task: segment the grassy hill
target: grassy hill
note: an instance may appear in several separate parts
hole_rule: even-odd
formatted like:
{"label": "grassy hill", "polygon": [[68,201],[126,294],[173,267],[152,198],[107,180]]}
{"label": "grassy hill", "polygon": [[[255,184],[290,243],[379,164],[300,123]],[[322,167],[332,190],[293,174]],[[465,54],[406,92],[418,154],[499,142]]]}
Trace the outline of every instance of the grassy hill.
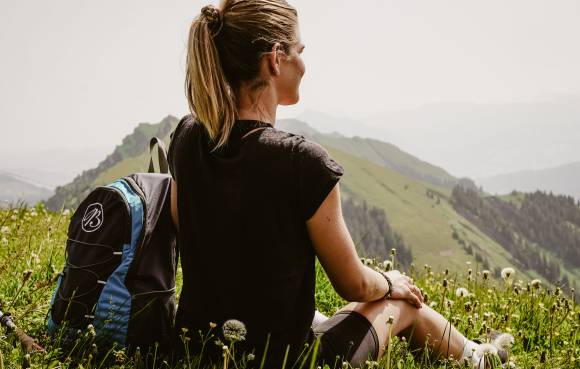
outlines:
{"label": "grassy hill", "polygon": [[[341,181],[341,187],[344,198],[367,204],[385,212],[384,222],[388,223],[388,231],[378,231],[376,226],[372,226],[375,239],[372,246],[368,243],[359,249],[361,255],[372,249],[378,257],[385,257],[391,247],[408,248],[416,265],[429,264],[437,268],[457,269],[465,266],[466,261],[472,263],[473,268],[495,270],[516,264],[513,255],[478,225],[470,221],[454,208],[451,202],[452,187],[459,181],[440,168],[418,159],[390,144],[376,140],[357,137],[349,138],[336,133],[322,134],[300,120],[288,119],[277,122],[277,128],[302,135],[323,145],[329,152],[345,169],[345,175]],[[168,144],[169,134],[178,122],[177,118],[168,117],[157,125],[141,124],[132,135],[127,136],[109,157],[96,168],[85,172],[68,185],[57,189],[57,194],[47,202],[50,208],[56,209],[55,205],[64,202],[68,206],[74,207],[91,189],[133,172],[146,171],[149,158],[147,143],[150,137],[155,135],[164,139]],[[354,230],[353,219],[347,219],[353,239],[361,234],[360,223]],[[533,271],[521,269],[521,277],[527,280],[540,277]],[[386,243],[382,249],[376,245],[382,240]],[[395,245],[397,237],[402,238],[402,242]]]}

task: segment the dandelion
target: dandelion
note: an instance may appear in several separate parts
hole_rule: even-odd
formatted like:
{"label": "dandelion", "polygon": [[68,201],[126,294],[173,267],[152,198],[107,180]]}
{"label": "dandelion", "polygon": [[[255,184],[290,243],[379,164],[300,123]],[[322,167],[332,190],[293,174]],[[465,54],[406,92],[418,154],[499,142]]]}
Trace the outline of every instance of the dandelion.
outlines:
{"label": "dandelion", "polygon": [[481,343],[475,352],[479,354],[479,356],[488,355],[497,355],[498,351],[497,347],[495,345],[487,343]]}
{"label": "dandelion", "polygon": [[2,237],[1,241],[2,245],[6,245],[8,244],[8,240],[4,237]]}
{"label": "dandelion", "polygon": [[462,287],[460,287],[456,289],[455,293],[457,297],[467,297],[469,296],[469,292],[466,288]]}
{"label": "dandelion", "polygon": [[0,228],[0,234],[9,234],[10,232],[10,228],[8,226],[4,226]]}
{"label": "dandelion", "polygon": [[394,318],[393,316],[389,316],[387,322],[387,324],[392,324],[394,322]]}
{"label": "dandelion", "polygon": [[541,285],[541,281],[539,279],[535,279],[531,281],[531,286],[535,289],[539,289]]}
{"label": "dandelion", "polygon": [[494,339],[493,344],[499,349],[503,350],[507,350],[511,348],[514,342],[514,338],[511,334],[505,333],[503,333],[499,335]]}
{"label": "dandelion", "polygon": [[87,327],[88,334],[93,338],[96,336],[96,332],[94,326],[91,324],[90,323]]}
{"label": "dandelion", "polygon": [[385,260],[383,263],[383,267],[386,271],[390,271],[392,268],[392,262],[389,260]]}
{"label": "dandelion", "polygon": [[222,326],[223,334],[226,339],[231,342],[244,341],[247,331],[244,323],[235,319],[231,319],[224,322]]}
{"label": "dandelion", "polygon": [[64,209],[63,213],[61,213],[65,216],[69,216],[71,212],[70,211],[69,209]]}
{"label": "dandelion", "polygon": [[250,361],[254,360],[255,359],[255,355],[251,353],[247,355],[247,360]]}
{"label": "dandelion", "polygon": [[501,277],[504,279],[508,279],[512,277],[515,273],[515,271],[514,269],[510,267],[506,267],[501,270]]}

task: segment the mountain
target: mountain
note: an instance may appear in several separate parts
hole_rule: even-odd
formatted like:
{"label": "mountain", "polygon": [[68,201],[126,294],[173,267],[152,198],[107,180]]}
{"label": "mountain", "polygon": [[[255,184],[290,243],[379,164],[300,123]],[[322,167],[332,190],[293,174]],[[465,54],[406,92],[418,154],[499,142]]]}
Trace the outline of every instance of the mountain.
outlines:
{"label": "mountain", "polygon": [[[474,270],[488,269],[496,271],[506,266],[519,266],[519,279],[546,278],[534,268],[526,269],[512,253],[513,249],[503,244],[493,231],[479,223],[478,219],[456,207],[453,197],[453,189],[459,186],[469,188],[481,195],[474,183],[465,179],[457,180],[441,168],[419,159],[390,144],[371,138],[347,137],[339,133],[321,133],[305,122],[295,119],[277,121],[276,128],[283,130],[298,133],[323,145],[334,159],[344,167],[345,174],[340,183],[345,219],[360,256],[387,258],[392,247],[398,250],[397,262],[409,266],[411,258],[416,265],[428,264],[434,267],[460,271],[467,268],[466,262],[470,262]],[[74,208],[92,187],[106,183],[135,171],[145,171],[148,161],[148,139],[154,134],[166,140],[177,122],[177,118],[169,117],[157,125],[142,124],[118,146],[112,154],[96,168],[84,172],[71,183],[58,189],[56,195],[47,202],[52,207],[58,208],[63,203]],[[572,266],[564,265],[561,270],[572,280],[580,280]],[[558,253],[550,253],[551,260],[559,260]]]}
{"label": "mountain", "polygon": [[368,138],[362,138],[358,136],[351,137],[347,137],[338,132],[326,133],[322,133],[312,128],[306,123],[300,120],[294,119],[282,119],[277,122],[277,128],[290,132],[304,135],[307,138],[326,146],[331,146],[356,156],[363,158],[386,168],[392,169],[402,174],[420,181],[443,187],[451,188],[457,183],[457,179],[452,176],[443,169],[419,159],[401,150],[396,146],[376,139]]}
{"label": "mountain", "polygon": [[376,129],[374,138],[391,142],[404,150],[445,168],[453,175],[476,178],[493,176],[503,173],[515,172],[526,168],[538,170],[576,161],[580,158],[580,98],[572,97],[541,101],[504,103],[468,103],[456,102],[427,104],[414,108],[387,111],[359,119]]}
{"label": "mountain", "polygon": [[21,200],[28,205],[34,205],[39,201],[44,200],[51,196],[53,192],[49,189],[38,186],[11,174],[0,172],[0,207],[16,206]]}
{"label": "mountain", "polygon": [[[76,207],[84,197],[86,197],[91,190],[98,185],[106,184],[110,180],[133,172],[142,171],[146,171],[146,158],[150,138],[156,136],[162,139],[167,143],[169,142],[169,135],[178,123],[178,118],[172,116],[168,116],[160,122],[156,124],[146,123],[140,123],[131,134],[127,135],[122,141],[106,159],[100,162],[97,167],[84,171],[71,182],[55,189],[55,194],[46,201],[46,205],[49,209],[57,210],[63,207]],[[103,177],[103,173],[110,173],[106,180]],[[144,160],[133,160],[140,157]]]}
{"label": "mountain", "polygon": [[539,190],[572,196],[580,200],[580,162],[577,162],[556,167],[540,170],[527,170],[490,177],[476,179],[476,182],[484,188],[487,192],[501,194],[506,194],[512,191],[531,192]]}

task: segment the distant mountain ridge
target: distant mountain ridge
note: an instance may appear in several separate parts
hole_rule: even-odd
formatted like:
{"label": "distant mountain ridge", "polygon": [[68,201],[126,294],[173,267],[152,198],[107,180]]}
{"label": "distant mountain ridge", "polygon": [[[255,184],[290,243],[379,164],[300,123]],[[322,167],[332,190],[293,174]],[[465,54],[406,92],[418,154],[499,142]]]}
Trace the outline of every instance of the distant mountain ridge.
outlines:
{"label": "distant mountain ridge", "polygon": [[307,138],[324,145],[331,146],[351,154],[368,160],[384,167],[392,169],[402,174],[420,181],[443,187],[452,188],[458,180],[441,168],[421,160],[412,155],[401,150],[396,146],[389,143],[370,138],[362,138],[357,136],[351,137],[347,137],[337,132],[329,133],[321,133],[314,129],[305,122],[295,119],[282,119],[277,122],[277,128],[291,132],[304,135]]}
{"label": "distant mountain ridge", "polygon": [[0,207],[16,206],[21,200],[28,205],[34,205],[39,201],[44,200],[53,194],[52,190],[38,186],[15,176],[7,173],[0,172]]}
{"label": "distant mountain ridge", "polygon": [[505,194],[515,191],[526,192],[532,192],[537,190],[550,191],[559,194],[563,194],[575,197],[578,200],[580,200],[580,161],[560,166],[541,170],[528,170],[511,173],[485,178],[476,179],[476,182],[483,187],[485,191],[492,193]]}

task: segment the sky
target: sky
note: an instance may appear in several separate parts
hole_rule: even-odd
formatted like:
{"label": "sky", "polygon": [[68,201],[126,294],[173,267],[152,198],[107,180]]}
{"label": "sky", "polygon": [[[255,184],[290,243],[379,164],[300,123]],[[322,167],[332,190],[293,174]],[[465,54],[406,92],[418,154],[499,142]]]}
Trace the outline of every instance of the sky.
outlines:
{"label": "sky", "polygon": [[[293,117],[308,109],[354,118],[360,118],[391,109],[445,101],[484,102],[532,101],[552,96],[580,94],[580,49],[577,45],[580,32],[580,1],[574,0],[315,0],[289,1],[298,9],[306,70],[301,86],[301,101],[293,107],[279,107],[278,118]],[[65,149],[109,152],[140,122],[157,122],[169,114],[180,116],[188,112],[183,89],[185,50],[189,26],[204,5],[218,1],[103,0],[99,1],[75,0],[45,1],[0,0],[0,132],[3,138],[0,153],[6,164],[6,155],[28,155]]]}

